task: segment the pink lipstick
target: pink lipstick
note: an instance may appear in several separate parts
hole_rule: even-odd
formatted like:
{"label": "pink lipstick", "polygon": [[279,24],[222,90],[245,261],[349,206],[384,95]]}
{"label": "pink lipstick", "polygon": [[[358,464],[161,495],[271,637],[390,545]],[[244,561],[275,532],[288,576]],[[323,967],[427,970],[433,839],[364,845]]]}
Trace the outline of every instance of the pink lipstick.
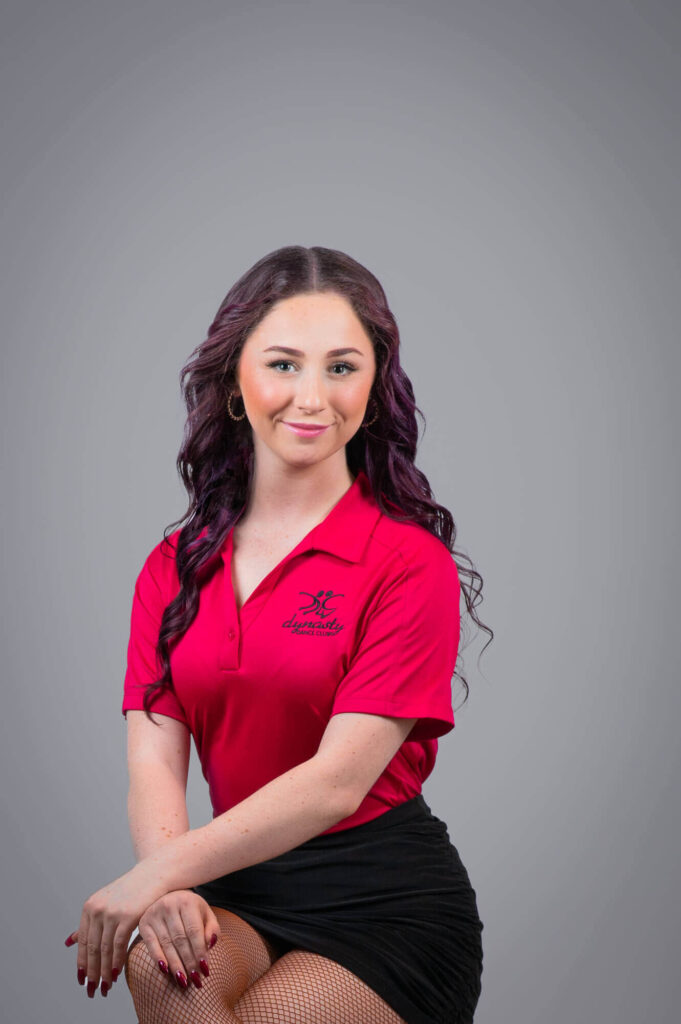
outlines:
{"label": "pink lipstick", "polygon": [[315,437],[321,435],[328,427],[328,425],[313,425],[293,423],[282,421],[286,427],[299,436],[304,437]]}

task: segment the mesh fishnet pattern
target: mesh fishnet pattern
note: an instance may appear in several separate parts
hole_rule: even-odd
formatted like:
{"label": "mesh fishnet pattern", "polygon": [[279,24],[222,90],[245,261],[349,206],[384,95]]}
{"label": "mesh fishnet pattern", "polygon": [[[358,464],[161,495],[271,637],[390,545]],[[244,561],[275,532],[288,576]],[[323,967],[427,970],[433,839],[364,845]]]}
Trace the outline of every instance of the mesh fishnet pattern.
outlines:
{"label": "mesh fishnet pattern", "polygon": [[248,988],[234,1006],[234,1010],[242,1024],[407,1024],[395,1010],[358,977],[335,961],[305,950],[294,949],[280,957],[263,976]]}
{"label": "mesh fishnet pattern", "polygon": [[230,911],[213,907],[221,928],[219,940],[208,956],[210,976],[201,975],[202,987],[198,989],[190,982],[186,990],[179,987],[176,981],[160,971],[139,935],[130,946],[125,967],[125,976],[140,1024],[323,1024],[407,1024],[377,993],[360,979],[335,961],[305,950],[293,949],[276,960],[276,951],[257,930]]}

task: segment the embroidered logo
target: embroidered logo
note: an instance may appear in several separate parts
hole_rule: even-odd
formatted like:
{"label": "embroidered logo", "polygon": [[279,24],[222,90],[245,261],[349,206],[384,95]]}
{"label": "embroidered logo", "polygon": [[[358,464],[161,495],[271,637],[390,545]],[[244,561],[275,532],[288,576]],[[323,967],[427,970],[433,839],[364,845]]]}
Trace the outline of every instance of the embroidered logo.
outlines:
{"label": "embroidered logo", "polygon": [[301,591],[309,600],[300,605],[297,612],[282,623],[282,628],[291,629],[293,633],[318,636],[333,636],[345,627],[335,616],[331,618],[338,606],[329,603],[345,595],[328,590],[320,589],[315,593]]}

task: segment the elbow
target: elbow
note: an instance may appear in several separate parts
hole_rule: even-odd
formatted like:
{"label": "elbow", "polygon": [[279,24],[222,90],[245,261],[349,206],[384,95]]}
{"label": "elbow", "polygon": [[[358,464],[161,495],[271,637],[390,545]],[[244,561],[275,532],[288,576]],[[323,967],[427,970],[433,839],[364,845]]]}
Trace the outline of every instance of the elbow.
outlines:
{"label": "elbow", "polygon": [[337,808],[336,812],[340,821],[354,814],[361,804],[364,797],[358,799],[354,793],[348,793],[344,791],[338,792],[332,790],[331,798]]}
{"label": "elbow", "polygon": [[339,821],[355,813],[362,802],[366,794],[359,794],[355,788],[351,787],[321,758],[313,758],[311,762],[319,788],[319,792],[326,808],[335,807],[334,813]]}

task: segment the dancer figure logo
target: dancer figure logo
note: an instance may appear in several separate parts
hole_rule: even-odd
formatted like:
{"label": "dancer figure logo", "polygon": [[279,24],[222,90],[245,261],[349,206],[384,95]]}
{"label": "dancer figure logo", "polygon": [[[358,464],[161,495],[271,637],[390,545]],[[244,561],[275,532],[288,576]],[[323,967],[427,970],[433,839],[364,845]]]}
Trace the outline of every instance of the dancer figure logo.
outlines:
{"label": "dancer figure logo", "polygon": [[[282,623],[282,628],[291,629],[293,633],[315,636],[334,636],[345,627],[338,620],[334,613],[337,609],[337,605],[327,603],[345,595],[321,588],[316,593],[299,591],[310,600],[306,603],[299,605],[298,612]],[[331,615],[335,616],[329,619]]]}

